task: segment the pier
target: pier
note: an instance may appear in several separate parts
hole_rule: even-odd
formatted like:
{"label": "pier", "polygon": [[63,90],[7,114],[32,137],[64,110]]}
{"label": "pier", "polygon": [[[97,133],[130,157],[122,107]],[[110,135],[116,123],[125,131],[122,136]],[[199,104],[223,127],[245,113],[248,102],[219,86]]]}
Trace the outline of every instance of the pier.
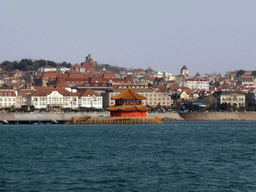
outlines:
{"label": "pier", "polygon": [[69,120],[64,123],[66,124],[162,124],[162,120],[156,117],[106,117],[92,118],[87,116],[87,117],[80,118],[76,119],[77,118],[72,118]]}

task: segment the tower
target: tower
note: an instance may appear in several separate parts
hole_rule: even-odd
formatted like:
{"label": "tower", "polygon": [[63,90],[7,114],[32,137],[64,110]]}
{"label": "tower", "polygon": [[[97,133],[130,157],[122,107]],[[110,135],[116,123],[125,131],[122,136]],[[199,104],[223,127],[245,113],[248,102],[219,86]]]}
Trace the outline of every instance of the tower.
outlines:
{"label": "tower", "polygon": [[189,72],[186,66],[184,65],[181,70],[181,74],[185,76],[189,76]]}

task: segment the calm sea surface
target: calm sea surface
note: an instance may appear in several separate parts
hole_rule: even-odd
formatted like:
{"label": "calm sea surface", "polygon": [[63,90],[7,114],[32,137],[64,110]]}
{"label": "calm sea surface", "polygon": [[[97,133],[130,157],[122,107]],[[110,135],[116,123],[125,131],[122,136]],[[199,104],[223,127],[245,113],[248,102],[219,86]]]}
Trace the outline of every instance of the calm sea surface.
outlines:
{"label": "calm sea surface", "polygon": [[133,191],[256,191],[256,122],[165,122],[161,125],[0,125],[0,191]]}

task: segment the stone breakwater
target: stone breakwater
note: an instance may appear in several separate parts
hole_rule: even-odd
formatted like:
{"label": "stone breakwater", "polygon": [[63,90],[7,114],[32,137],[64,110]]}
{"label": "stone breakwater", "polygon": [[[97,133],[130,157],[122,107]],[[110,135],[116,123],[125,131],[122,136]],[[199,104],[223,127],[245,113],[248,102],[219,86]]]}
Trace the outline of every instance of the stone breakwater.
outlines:
{"label": "stone breakwater", "polygon": [[187,121],[256,121],[256,112],[194,112],[192,113],[180,113],[180,116],[186,120]]}

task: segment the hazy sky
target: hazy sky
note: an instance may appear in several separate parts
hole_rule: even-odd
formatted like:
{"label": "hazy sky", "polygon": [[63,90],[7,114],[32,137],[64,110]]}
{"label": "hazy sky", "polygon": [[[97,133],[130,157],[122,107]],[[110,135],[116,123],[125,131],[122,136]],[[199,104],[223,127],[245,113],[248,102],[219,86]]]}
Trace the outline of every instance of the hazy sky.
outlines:
{"label": "hazy sky", "polygon": [[67,61],[73,64],[85,61],[85,57],[90,53],[93,59],[99,63],[106,63],[128,68],[146,68],[150,67],[156,70],[164,70],[175,75],[179,74],[183,65],[187,66],[191,75],[216,72],[224,74],[226,71],[239,69],[256,70],[256,0],[248,0],[203,0],[199,1],[195,0],[103,0],[0,0],[0,62],[7,60],[12,61],[26,58],[51,60],[57,62]]}

